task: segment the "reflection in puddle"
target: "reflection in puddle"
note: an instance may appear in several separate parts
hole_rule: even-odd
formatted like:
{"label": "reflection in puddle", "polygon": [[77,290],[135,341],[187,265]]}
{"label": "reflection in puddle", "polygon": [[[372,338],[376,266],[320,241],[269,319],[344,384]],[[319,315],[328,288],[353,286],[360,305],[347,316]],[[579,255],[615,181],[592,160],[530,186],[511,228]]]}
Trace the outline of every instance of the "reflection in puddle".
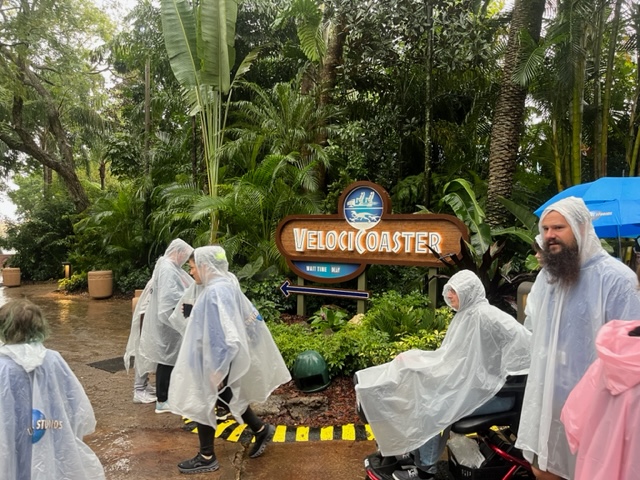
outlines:
{"label": "reflection in puddle", "polygon": [[73,302],[69,299],[63,298],[64,299],[59,299],[55,302],[58,306],[58,321],[62,324],[66,324],[70,322],[71,318],[71,313],[70,315],[71,307]]}

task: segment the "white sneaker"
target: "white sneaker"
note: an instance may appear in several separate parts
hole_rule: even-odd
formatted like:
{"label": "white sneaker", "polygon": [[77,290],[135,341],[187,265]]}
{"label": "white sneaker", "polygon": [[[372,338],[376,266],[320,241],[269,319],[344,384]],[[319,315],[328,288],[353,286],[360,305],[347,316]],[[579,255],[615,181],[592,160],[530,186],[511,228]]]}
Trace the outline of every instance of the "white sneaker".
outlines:
{"label": "white sneaker", "polygon": [[133,403],[140,404],[145,404],[152,403],[157,401],[156,395],[149,392],[145,390],[141,391],[135,390],[133,397]]}
{"label": "white sneaker", "polygon": [[171,410],[168,401],[162,402],[156,401],[156,404],[155,413],[161,414],[159,413],[171,413]]}

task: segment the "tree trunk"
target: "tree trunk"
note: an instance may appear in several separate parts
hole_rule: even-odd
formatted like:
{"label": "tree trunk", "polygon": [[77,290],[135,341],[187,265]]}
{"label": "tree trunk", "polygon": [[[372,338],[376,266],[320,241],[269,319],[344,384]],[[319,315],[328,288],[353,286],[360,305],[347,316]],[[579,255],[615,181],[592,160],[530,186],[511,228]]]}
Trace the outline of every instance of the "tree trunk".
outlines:
{"label": "tree trunk", "polygon": [[565,186],[563,171],[563,165],[564,163],[563,156],[560,151],[560,143],[558,131],[558,123],[556,119],[552,116],[551,122],[552,136],[552,146],[554,154],[554,172],[556,181],[556,185],[558,192],[564,190],[564,184]]}
{"label": "tree trunk", "polygon": [[35,141],[32,132],[25,127],[23,121],[23,115],[24,99],[20,96],[14,96],[12,110],[12,123],[9,130],[0,131],[0,139],[12,149],[23,152],[42,164],[59,174],[66,186],[77,212],[84,211],[89,205],[89,199],[75,171],[74,164],[73,151],[68,139],[68,132],[64,129],[56,101],[24,59],[15,56],[1,46],[3,56],[11,61],[19,71],[20,80],[24,86],[33,89],[39,96],[45,106],[42,115],[46,117],[49,131],[56,142],[57,152],[52,152],[53,148],[45,149]]}
{"label": "tree trunk", "polygon": [[523,30],[528,32],[535,41],[539,41],[545,0],[515,0],[503,70],[501,88],[497,101],[491,135],[489,161],[489,177],[487,207],[487,222],[493,226],[502,225],[508,218],[508,213],[499,201],[499,197],[507,197],[511,195],[521,132],[523,125],[526,89],[513,81],[512,76],[520,60],[521,54],[519,38]]}
{"label": "tree trunk", "polygon": [[603,158],[601,142],[598,140],[602,138],[603,124],[603,108],[601,100],[601,60],[602,38],[604,34],[606,20],[604,10],[606,9],[605,0],[600,0],[598,6],[596,17],[596,33],[594,41],[594,47],[593,92],[593,108],[595,112],[594,123],[593,162],[593,166],[594,180],[603,176],[602,171]]}
{"label": "tree trunk", "polygon": [[[636,66],[636,88],[629,121],[629,130],[625,156],[627,164],[629,168],[629,176],[636,176],[638,150],[640,149],[640,128],[636,129],[636,115],[638,104],[640,97],[640,67]],[[636,38],[640,35],[640,5],[636,5],[636,9],[633,13],[633,20]],[[640,55],[640,46],[636,41],[636,56]]]}
{"label": "tree trunk", "polygon": [[[331,104],[333,100],[333,92],[337,78],[337,69],[342,64],[343,58],[343,52],[347,34],[346,27],[346,20],[343,14],[339,14],[337,24],[329,36],[326,54],[322,64],[320,90],[319,103],[319,107],[323,108]],[[326,167],[322,164],[318,164],[318,183],[321,190],[326,192]],[[326,145],[327,139],[325,131],[321,129],[321,135],[316,140],[318,145]]]}
{"label": "tree trunk", "polygon": [[12,132],[0,131],[0,139],[12,149],[19,151],[31,156],[36,161],[58,173],[65,184],[78,213],[84,211],[89,205],[89,199],[75,171],[71,147],[67,142],[67,136],[60,122],[56,108],[51,98],[47,94],[45,101],[47,106],[46,111],[52,132],[57,141],[58,151],[57,155],[44,150],[35,141],[29,132],[23,126],[22,114],[23,102],[21,98],[15,96],[12,111],[13,119]]}
{"label": "tree trunk", "polygon": [[617,41],[619,30],[621,6],[622,0],[617,0],[615,5],[614,16],[611,26],[611,32],[609,40],[609,48],[607,60],[607,67],[605,75],[605,81],[602,110],[602,115],[601,145],[601,165],[600,169],[602,176],[607,176],[608,152],[608,134],[609,112],[611,101],[614,70],[615,51],[617,46]]}
{"label": "tree trunk", "polygon": [[151,123],[151,98],[150,92],[151,88],[150,75],[150,59],[148,56],[145,63],[145,82],[144,115],[145,120],[144,129],[144,171],[147,176],[150,170],[150,145]]}
{"label": "tree trunk", "polygon": [[431,138],[432,116],[432,107],[433,103],[432,96],[432,75],[433,53],[432,7],[431,2],[428,2],[425,9],[425,14],[427,18],[427,40],[425,60],[425,110],[424,145],[423,195],[423,203],[426,208],[430,208],[431,192],[432,162],[432,143]]}
{"label": "tree trunk", "polygon": [[198,134],[198,130],[197,119],[194,115],[191,118],[191,134],[192,138],[191,159],[192,176],[194,183],[197,187],[199,186],[200,170],[198,167],[198,147],[200,140]]}
{"label": "tree trunk", "polygon": [[346,20],[343,14],[339,14],[337,24],[329,36],[327,47],[327,51],[322,65],[321,80],[320,106],[324,106],[329,105],[332,101],[332,93],[336,83],[337,77],[337,69],[342,64],[343,58],[343,52],[347,34]]}
{"label": "tree trunk", "polygon": [[579,185],[582,181],[582,130],[583,108],[585,81],[586,59],[584,51],[585,34],[582,28],[572,29],[578,32],[579,38],[573,41],[577,47],[571,48],[575,56],[573,81],[572,90],[571,117],[571,181],[570,185]]}

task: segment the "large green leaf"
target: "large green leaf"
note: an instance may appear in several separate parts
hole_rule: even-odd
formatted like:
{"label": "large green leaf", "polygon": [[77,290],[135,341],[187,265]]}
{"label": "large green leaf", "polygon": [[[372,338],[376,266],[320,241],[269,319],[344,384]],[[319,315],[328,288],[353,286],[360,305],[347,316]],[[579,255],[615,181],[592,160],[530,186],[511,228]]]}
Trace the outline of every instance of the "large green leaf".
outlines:
{"label": "large green leaf", "polygon": [[230,72],[235,60],[235,52],[234,48],[235,38],[235,28],[237,17],[237,0],[201,0],[199,7],[199,26],[198,30],[199,38],[198,51],[202,60],[202,79],[203,83],[211,85],[223,93],[228,93],[230,86]]}
{"label": "large green leaf", "polygon": [[478,255],[482,255],[488,250],[491,243],[491,229],[489,225],[484,222],[485,214],[482,208],[477,201],[473,188],[469,182],[463,179],[456,179],[446,184],[444,190],[445,194],[441,200],[448,204],[452,209],[457,217],[465,223],[469,228],[471,232],[471,244]]}
{"label": "large green leaf", "polygon": [[538,217],[527,208],[520,205],[510,200],[503,197],[498,197],[498,200],[504,205],[507,210],[515,216],[534,237],[538,232]]}
{"label": "large green leaf", "polygon": [[[460,178],[453,180],[445,185],[444,189],[444,193],[452,193],[458,196],[462,204],[457,207],[459,208],[463,207],[466,211],[466,215],[461,211],[456,211],[456,215],[464,221],[468,221],[473,224],[479,224],[485,221],[485,212],[477,201],[475,192],[473,187],[467,180]],[[463,215],[465,218],[459,215]]]}
{"label": "large green leaf", "polygon": [[523,229],[518,227],[509,227],[505,228],[497,227],[492,230],[493,236],[510,236],[515,237],[521,240],[528,245],[532,244],[535,238],[536,233],[535,233],[530,230]]}
{"label": "large green leaf", "polygon": [[195,88],[199,83],[200,62],[197,55],[196,22],[194,12],[187,0],[161,0],[161,13],[163,33],[171,67],[179,83],[185,88]]}

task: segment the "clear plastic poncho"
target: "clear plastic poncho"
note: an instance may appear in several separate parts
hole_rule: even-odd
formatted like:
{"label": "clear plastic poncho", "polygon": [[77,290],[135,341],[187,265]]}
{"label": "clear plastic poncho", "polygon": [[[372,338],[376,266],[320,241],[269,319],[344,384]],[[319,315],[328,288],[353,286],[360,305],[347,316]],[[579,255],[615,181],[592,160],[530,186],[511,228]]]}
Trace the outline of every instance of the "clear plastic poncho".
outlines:
{"label": "clear plastic poncho", "polygon": [[357,372],[356,392],[358,401],[373,431],[381,453],[386,456],[403,454],[416,449],[448,426],[474,411],[494,396],[503,386],[508,375],[518,375],[527,373],[530,361],[529,351],[531,334],[510,315],[489,304],[481,281],[472,271],[464,270],[455,274],[445,286],[443,295],[451,288],[458,294],[460,304],[440,348],[434,351],[411,350],[400,354],[391,362]]}
{"label": "clear plastic poncho", "polygon": [[274,389],[292,379],[268,328],[255,308],[242,292],[235,276],[229,272],[225,252],[221,247],[211,246],[195,249],[194,259],[204,290],[198,297],[192,310],[184,336],[183,344],[172,374],[168,400],[173,412],[207,425],[215,426],[217,422],[214,409],[220,388],[230,388],[233,395],[228,408],[239,423],[243,423],[241,417],[250,403],[265,401]]}
{"label": "clear plastic poncho", "polygon": [[179,351],[182,339],[182,334],[169,319],[185,291],[194,281],[182,267],[187,261],[194,249],[181,239],[175,239],[170,244],[164,254],[157,261],[152,276],[140,297],[133,314],[130,334],[124,357],[125,365],[128,369],[130,357],[135,355],[135,367],[139,375],[149,372],[155,372],[157,364],[174,365]]}
{"label": "clear plastic poncho", "polygon": [[197,298],[203,290],[203,286],[193,282],[186,290],[178,302],[173,312],[168,319],[168,324],[182,335],[184,335],[189,317],[184,317],[184,305],[187,304],[194,305]]}
{"label": "clear plastic poncho", "polygon": [[89,400],[77,378],[58,352],[46,349],[41,343],[6,345],[0,347],[0,410],[5,418],[0,423],[0,478],[15,480],[46,480],[59,479],[70,480],[105,479],[104,470],[97,456],[83,441],[83,437],[94,432],[96,424],[94,413]]}
{"label": "clear plastic poncho", "polygon": [[533,461],[533,453],[537,454],[540,468],[565,478],[572,478],[576,461],[570,451],[560,417],[562,408],[570,392],[596,357],[595,340],[599,328],[608,320],[637,318],[640,307],[640,299],[636,277],[628,267],[608,254],[602,247],[592,225],[591,215],[583,200],[575,197],[567,197],[546,208],[542,214],[540,223],[551,210],[562,214],[572,229],[580,252],[581,271],[577,283],[569,287],[549,283],[549,276],[543,267],[528,296],[526,310],[527,318],[525,322],[532,330],[532,361],[527,384],[516,446],[522,449],[528,461]]}

